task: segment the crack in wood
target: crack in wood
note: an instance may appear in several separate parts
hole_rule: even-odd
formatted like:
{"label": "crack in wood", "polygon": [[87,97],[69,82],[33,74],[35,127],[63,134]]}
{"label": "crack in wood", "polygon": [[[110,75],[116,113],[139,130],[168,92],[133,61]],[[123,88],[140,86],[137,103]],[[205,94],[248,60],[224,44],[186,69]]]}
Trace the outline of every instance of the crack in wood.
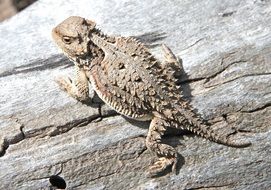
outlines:
{"label": "crack in wood", "polygon": [[[102,116],[101,109],[102,108],[98,108],[99,110],[98,115],[92,115],[88,117],[82,119],[76,120],[71,121],[63,125],[59,125],[57,126],[51,125],[45,126],[36,130],[28,131],[26,134],[24,131],[24,124],[23,124],[17,119],[13,120],[20,125],[20,133],[15,136],[9,140],[7,140],[4,136],[2,142],[0,142],[1,147],[0,148],[0,157],[4,156],[6,152],[10,145],[13,145],[18,143],[26,139],[35,137],[42,136],[42,137],[47,136],[51,137],[60,135],[65,133],[76,127],[82,127],[94,122],[98,122],[105,118],[113,117],[119,115],[118,113],[114,112],[109,112],[103,115]],[[54,129],[53,131],[47,132],[50,129]]]}
{"label": "crack in wood", "polygon": [[215,185],[211,185],[201,186],[195,187],[185,188],[185,190],[194,190],[207,189],[222,188],[227,187],[231,185],[233,185],[233,183],[228,183],[230,184]]}
{"label": "crack in wood", "polygon": [[[231,62],[225,66],[223,67],[222,68],[222,69],[215,73],[205,78],[206,79],[204,83],[205,84],[212,80],[212,79],[216,77],[220,74],[226,70],[231,66],[239,63],[244,63],[248,61],[245,60],[237,60],[239,61],[235,61]],[[224,61],[225,58],[222,58],[220,64],[221,65],[223,66],[225,64]]]}
{"label": "crack in wood", "polygon": [[269,102],[264,105],[263,106],[248,110],[244,111],[242,110],[239,112],[244,113],[252,113],[264,110],[265,109],[270,107],[271,106],[271,102]]}
{"label": "crack in wood", "polygon": [[20,126],[19,129],[20,132],[12,137],[8,137],[8,140],[7,137],[3,136],[2,139],[2,143],[0,140],[0,157],[4,156],[6,153],[6,152],[10,145],[16,144],[20,142],[25,139],[25,135],[23,131],[24,125],[18,120],[20,119],[14,118],[16,119],[10,118],[16,123]]}
{"label": "crack in wood", "polygon": [[[206,89],[211,88],[222,85],[222,84],[226,84],[242,78],[251,77],[256,76],[254,77],[261,76],[266,76],[271,74],[271,73],[258,73],[254,74],[246,74],[239,76],[236,77],[232,79],[225,81],[221,83],[219,83],[212,85],[204,85],[204,86]],[[206,83],[206,82],[207,81],[203,82]]]}
{"label": "crack in wood", "polygon": [[189,49],[197,44],[201,41],[205,39],[206,38],[201,38],[197,40],[196,41],[189,45],[185,48],[179,51],[185,51]]}

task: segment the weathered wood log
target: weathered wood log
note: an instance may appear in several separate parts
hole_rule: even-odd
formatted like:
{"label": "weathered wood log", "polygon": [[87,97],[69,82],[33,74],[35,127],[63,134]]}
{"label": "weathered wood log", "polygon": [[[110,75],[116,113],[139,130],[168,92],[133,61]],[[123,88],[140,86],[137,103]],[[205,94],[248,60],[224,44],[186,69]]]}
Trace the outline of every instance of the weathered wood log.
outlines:
{"label": "weathered wood log", "polygon": [[[0,189],[48,189],[50,176],[58,174],[67,182],[67,189],[267,189],[271,188],[271,127],[271,84],[271,2],[260,0],[228,1],[217,0],[203,1],[196,0],[186,1],[128,1],[122,0],[104,1],[68,1],[41,0],[9,20],[0,24],[0,131]],[[57,49],[51,39],[50,32],[53,27],[70,15],[78,15],[95,20],[104,32],[117,35],[135,36],[150,46],[157,57],[161,57],[160,43],[166,43],[178,55],[182,57],[186,76],[180,79],[185,97],[203,118],[212,121],[212,127],[222,135],[227,135],[237,141],[247,139],[253,143],[251,147],[239,149],[225,146],[210,142],[192,134],[172,134],[165,138],[168,143],[175,146],[180,156],[178,174],[169,173],[163,176],[152,179],[145,177],[145,171],[155,158],[145,147],[145,137],[148,127],[148,123],[130,121],[117,114],[107,106],[98,102],[92,105],[86,105],[76,101],[60,90],[54,81],[55,77],[72,72],[72,65]]]}

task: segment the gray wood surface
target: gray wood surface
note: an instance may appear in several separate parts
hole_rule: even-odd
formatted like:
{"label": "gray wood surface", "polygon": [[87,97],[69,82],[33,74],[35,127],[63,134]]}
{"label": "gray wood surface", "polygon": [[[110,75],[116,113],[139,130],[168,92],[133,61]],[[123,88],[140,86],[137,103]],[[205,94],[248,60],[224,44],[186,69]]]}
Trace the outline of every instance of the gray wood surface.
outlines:
{"label": "gray wood surface", "polygon": [[[107,0],[57,0],[41,0],[9,20],[0,24],[0,185],[0,189],[48,189],[50,176],[59,173],[65,180],[69,189],[225,189],[271,189],[271,116],[271,2],[262,0],[225,1],[221,0],[155,0],[149,1]],[[95,20],[103,31],[110,34],[136,37],[148,45],[157,57],[162,58],[160,44],[165,42],[178,56],[182,57],[186,74],[180,81],[185,97],[202,117],[211,121],[215,129],[222,135],[229,135],[238,141],[247,140],[253,142],[251,147],[240,149],[232,148],[214,143],[188,133],[175,132],[165,138],[168,143],[176,147],[180,156],[177,175],[170,173],[162,177],[150,179],[145,176],[146,169],[157,158],[146,149],[144,141],[148,128],[148,123],[135,122],[128,120],[117,114],[107,106],[98,102],[92,105],[85,105],[72,99],[58,88],[54,80],[58,75],[73,74],[72,65],[53,44],[50,34],[53,27],[70,15],[77,15]]]}

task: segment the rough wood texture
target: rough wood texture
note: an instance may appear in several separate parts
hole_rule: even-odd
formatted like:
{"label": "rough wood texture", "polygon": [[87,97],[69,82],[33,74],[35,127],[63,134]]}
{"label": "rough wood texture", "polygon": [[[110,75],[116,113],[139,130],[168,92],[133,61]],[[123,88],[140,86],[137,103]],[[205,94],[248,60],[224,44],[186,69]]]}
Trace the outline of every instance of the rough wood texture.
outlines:
{"label": "rough wood texture", "polygon": [[[49,187],[49,176],[59,173],[65,179],[69,189],[269,189],[271,185],[270,143],[271,139],[270,121],[271,103],[271,34],[271,2],[257,0],[233,1],[200,1],[196,0],[186,1],[163,1],[141,2],[120,0],[110,1],[96,1],[82,0],[80,4],[74,0],[67,1],[41,0],[10,20],[0,25],[0,42],[3,46],[0,50],[0,124],[0,189],[45,189]],[[148,124],[139,122],[135,123],[123,118],[104,105],[98,103],[91,106],[84,105],[74,100],[58,89],[53,79],[60,74],[71,72],[70,62],[62,56],[52,42],[50,34],[52,27],[70,15],[78,15],[96,20],[104,31],[112,34],[133,35],[150,45],[155,55],[160,56],[160,49],[157,44],[164,42],[183,58],[184,66],[187,76],[181,83],[186,97],[197,111],[206,119],[211,119],[214,128],[224,135],[231,134],[233,126],[240,131],[233,138],[248,138],[253,144],[250,148],[236,149],[217,144],[189,134],[182,136],[168,136],[167,141],[176,148],[180,156],[179,175],[170,174],[159,178],[150,179],[145,177],[145,171],[155,157],[147,151],[144,142]]]}

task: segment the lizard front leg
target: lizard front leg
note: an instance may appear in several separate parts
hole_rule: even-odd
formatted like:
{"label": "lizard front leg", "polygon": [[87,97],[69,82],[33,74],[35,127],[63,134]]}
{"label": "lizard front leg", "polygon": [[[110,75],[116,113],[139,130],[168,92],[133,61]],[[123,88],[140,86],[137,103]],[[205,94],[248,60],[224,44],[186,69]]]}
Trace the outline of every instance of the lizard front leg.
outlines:
{"label": "lizard front leg", "polygon": [[79,67],[76,65],[75,67],[76,71],[76,75],[74,80],[67,76],[63,76],[56,79],[56,81],[60,87],[60,88],[66,92],[71,96],[80,101],[86,101],[90,99],[89,94],[89,89],[88,78],[84,69]]}
{"label": "lizard front leg", "polygon": [[147,146],[149,150],[153,151],[159,158],[159,160],[154,163],[149,169],[148,173],[150,176],[154,176],[161,173],[162,172],[169,167],[172,166],[172,170],[174,171],[176,170],[177,158],[177,153],[175,149],[171,146],[163,143],[161,142],[161,138],[164,133],[165,132],[168,125],[166,121],[158,117],[154,117],[151,122],[150,126],[146,140],[146,146]]}

